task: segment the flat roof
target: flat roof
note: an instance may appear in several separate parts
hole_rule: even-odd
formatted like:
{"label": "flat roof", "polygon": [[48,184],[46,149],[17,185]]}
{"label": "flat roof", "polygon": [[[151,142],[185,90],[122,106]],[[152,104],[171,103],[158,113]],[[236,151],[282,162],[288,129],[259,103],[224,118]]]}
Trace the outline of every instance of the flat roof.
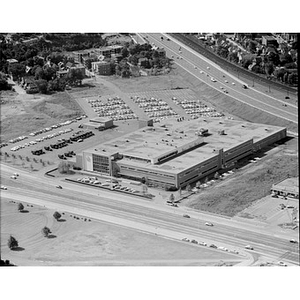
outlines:
{"label": "flat roof", "polygon": [[111,118],[103,117],[94,117],[96,118],[92,118],[91,117],[90,122],[99,122],[97,123],[101,122],[99,123],[105,122],[109,122],[113,120]]}
{"label": "flat roof", "polygon": [[[153,127],[145,127],[121,137],[113,139],[103,143],[98,146],[85,150],[87,152],[97,154],[104,149],[106,153],[113,153],[118,152],[124,155],[134,156],[146,159],[152,159],[168,153],[174,152],[177,148],[184,147],[189,148],[194,144],[199,143],[192,150],[171,159],[158,165],[153,165],[148,163],[130,160],[130,164],[137,166],[146,167],[152,169],[166,170],[175,174],[194,166],[196,162],[200,162],[216,156],[221,148],[225,151],[252,139],[254,143],[286,128],[269,125],[244,122],[219,118],[200,118],[195,120],[179,122],[168,120]],[[208,136],[200,137],[195,134],[201,128],[208,129]],[[217,132],[224,129],[225,135],[221,135]]]}

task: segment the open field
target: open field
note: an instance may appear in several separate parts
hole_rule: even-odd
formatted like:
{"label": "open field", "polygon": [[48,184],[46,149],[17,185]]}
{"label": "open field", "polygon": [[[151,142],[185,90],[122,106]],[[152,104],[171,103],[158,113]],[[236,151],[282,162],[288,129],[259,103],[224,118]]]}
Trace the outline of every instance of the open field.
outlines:
{"label": "open field", "polygon": [[[2,258],[8,259],[14,264],[23,266],[52,265],[93,265],[194,265],[211,265],[234,264],[238,263],[236,256],[210,249],[163,238],[121,227],[88,219],[85,222],[83,217],[66,214],[62,215],[62,220],[58,223],[52,216],[54,211],[40,207],[28,205],[23,202],[26,212],[17,212],[17,204],[1,198],[1,250]],[[7,241],[10,234],[18,240],[20,248],[16,251],[8,250]],[[42,236],[41,229],[45,226],[51,229],[51,234],[49,238]]]}
{"label": "open field", "polygon": [[33,131],[50,126],[55,124],[75,117],[84,114],[76,102],[74,102],[66,92],[61,92],[51,95],[19,95],[15,93],[7,92],[2,92],[1,98],[5,100],[5,104],[1,104],[1,141],[5,141],[19,136],[28,134]]}
{"label": "open field", "polygon": [[[237,168],[235,173],[225,180],[216,182],[210,187],[195,196],[189,200],[186,200],[182,203],[195,209],[207,211],[232,217],[246,208],[253,202],[269,194],[273,183],[285,179],[288,175],[291,177],[297,177],[299,173],[298,168],[298,153],[297,140],[299,140],[295,138],[275,148],[271,149],[262,156],[260,160],[255,163],[249,163],[245,166],[241,165],[241,168]],[[285,154],[288,150],[289,154]]]}

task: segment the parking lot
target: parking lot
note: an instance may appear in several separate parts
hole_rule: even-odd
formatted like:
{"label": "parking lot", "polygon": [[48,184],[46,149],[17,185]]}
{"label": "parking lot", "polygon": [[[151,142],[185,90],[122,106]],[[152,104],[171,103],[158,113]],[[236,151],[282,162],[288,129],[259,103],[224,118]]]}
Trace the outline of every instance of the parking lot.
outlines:
{"label": "parking lot", "polygon": [[[92,130],[83,130],[79,127],[82,123],[87,122],[87,118],[82,117],[74,120],[67,121],[62,125],[57,124],[50,128],[42,128],[36,132],[27,135],[23,137],[13,139],[1,148],[2,160],[27,168],[31,166],[33,162],[42,164],[39,168],[48,164],[53,164],[61,160],[58,155],[72,154],[68,157],[74,156],[74,154],[79,153],[83,150],[108,140],[122,135],[138,128],[138,124],[136,120],[121,121],[115,122],[115,127],[104,131]],[[91,132],[94,134],[85,138],[79,138],[80,134]],[[36,150],[37,154],[33,154]]]}

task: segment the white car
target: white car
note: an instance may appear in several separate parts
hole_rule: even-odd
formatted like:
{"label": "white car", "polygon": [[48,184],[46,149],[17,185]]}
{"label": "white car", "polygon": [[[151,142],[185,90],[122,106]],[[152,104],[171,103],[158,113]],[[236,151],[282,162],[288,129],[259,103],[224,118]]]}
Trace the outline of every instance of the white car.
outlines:
{"label": "white car", "polygon": [[228,80],[225,80],[225,83],[228,83]]}
{"label": "white car", "polygon": [[207,67],[208,71],[210,68],[211,67]]}
{"label": "white car", "polygon": [[2,185],[1,184],[1,189],[6,190],[7,190],[7,187]]}
{"label": "white car", "polygon": [[205,225],[208,226],[215,226],[211,223],[209,222],[206,222]]}
{"label": "white car", "polygon": [[17,173],[12,174],[15,176],[19,176],[19,174]]}
{"label": "white car", "polygon": [[216,80],[212,77],[211,76],[211,81],[214,82],[216,82]]}
{"label": "white car", "polygon": [[11,179],[17,179],[17,177],[13,175],[12,174]]}
{"label": "white car", "polygon": [[251,250],[255,250],[254,249],[252,246],[248,245],[244,247],[246,248],[245,249]]}

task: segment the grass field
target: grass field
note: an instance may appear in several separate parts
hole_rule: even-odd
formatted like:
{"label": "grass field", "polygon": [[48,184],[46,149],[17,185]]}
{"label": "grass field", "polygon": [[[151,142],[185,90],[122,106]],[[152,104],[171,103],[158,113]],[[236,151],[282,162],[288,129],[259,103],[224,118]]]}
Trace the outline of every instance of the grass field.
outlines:
{"label": "grass field", "polygon": [[[231,265],[235,264],[240,260],[236,256],[211,249],[164,238],[113,225],[92,220],[83,221],[86,218],[63,213],[61,222],[54,221],[53,215],[54,211],[40,207],[23,204],[27,212],[18,212],[16,203],[1,199],[1,254],[3,258],[8,259],[14,264],[22,266],[55,265],[89,266],[106,265],[221,265],[223,260],[228,263],[232,260]],[[20,251],[11,251],[7,246],[8,235],[13,235],[19,242]],[[46,225],[51,231],[51,238],[45,238],[40,231]]]}
{"label": "grass field", "polygon": [[[207,211],[232,217],[251,205],[255,201],[269,194],[273,183],[285,179],[288,175],[291,177],[295,177],[299,176],[298,165],[298,159],[297,140],[298,139],[291,141],[289,147],[293,153],[288,154],[280,153],[277,148],[275,153],[268,154],[260,161],[258,163],[245,166],[240,169],[238,168],[233,176],[218,182],[204,191],[197,195],[192,199],[185,201],[184,204],[192,208],[199,210]],[[282,152],[289,150],[287,149],[284,150],[284,146],[282,146]]]}
{"label": "grass field", "polygon": [[14,93],[2,93],[6,103],[1,104],[1,140],[3,141],[23,135],[26,135],[33,131],[47,127],[83,114],[83,112],[76,102],[72,100],[70,96],[65,92],[61,92],[51,95],[17,95]]}

